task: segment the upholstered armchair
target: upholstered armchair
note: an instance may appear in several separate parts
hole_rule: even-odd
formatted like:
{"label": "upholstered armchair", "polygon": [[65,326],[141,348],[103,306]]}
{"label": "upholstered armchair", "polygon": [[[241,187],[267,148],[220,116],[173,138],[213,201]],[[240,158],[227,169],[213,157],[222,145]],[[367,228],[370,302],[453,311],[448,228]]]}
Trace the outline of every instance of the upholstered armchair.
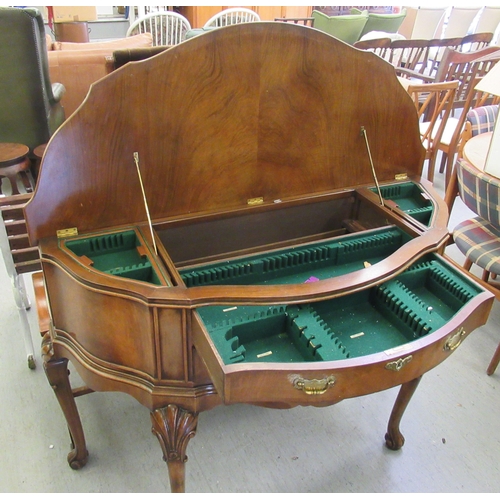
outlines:
{"label": "upholstered armchair", "polygon": [[314,10],[311,15],[314,20],[314,27],[319,30],[327,33],[351,45],[358,41],[368,19],[368,12],[364,11],[354,15],[329,16],[320,11]]}
{"label": "upholstered armchair", "polygon": [[0,142],[20,143],[29,147],[32,154],[34,148],[47,142],[52,135],[65,119],[65,114],[60,102],[65,87],[56,83],[52,84],[49,77],[45,31],[41,13],[35,8],[0,8]]}

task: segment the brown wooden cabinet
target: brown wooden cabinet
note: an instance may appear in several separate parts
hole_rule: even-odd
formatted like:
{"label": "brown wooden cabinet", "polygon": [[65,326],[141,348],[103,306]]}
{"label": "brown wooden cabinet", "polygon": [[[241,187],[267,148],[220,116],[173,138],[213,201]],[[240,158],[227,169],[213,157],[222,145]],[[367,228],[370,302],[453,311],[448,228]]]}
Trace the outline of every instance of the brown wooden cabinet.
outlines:
{"label": "brown wooden cabinet", "polygon": [[374,54],[356,49],[319,31],[290,23],[246,23],[208,32],[141,62],[127,65],[94,84],[85,102],[52,138],[45,151],[35,192],[25,211],[30,241],[39,246],[51,321],[43,342],[44,366],[68,423],[73,445],[67,460],[74,469],[86,464],[88,452],[67,369],[70,359],[90,390],[126,392],[148,408],[168,467],[172,491],[183,491],[187,443],[195,434],[199,413],[221,404],[246,403],[278,408],[331,405],[343,400],[401,385],[387,428],[386,445],[395,450],[405,443],[398,424],[421,377],[454,352],[471,331],[486,321],[494,298],[440,255],[448,240],[448,210],[430,183],[420,178],[424,157],[414,105],[390,66]]}

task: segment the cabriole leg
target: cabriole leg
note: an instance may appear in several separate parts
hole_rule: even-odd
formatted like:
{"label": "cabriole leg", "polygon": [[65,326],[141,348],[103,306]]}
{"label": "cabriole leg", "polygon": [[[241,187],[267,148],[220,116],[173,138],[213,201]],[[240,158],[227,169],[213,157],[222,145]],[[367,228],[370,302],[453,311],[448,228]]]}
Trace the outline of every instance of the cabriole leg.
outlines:
{"label": "cabriole leg", "polygon": [[385,438],[387,447],[392,450],[399,450],[404,444],[405,440],[400,431],[400,423],[405,410],[419,383],[422,377],[420,377],[403,384],[402,385],[399,392],[394,406],[389,419],[388,428]]}
{"label": "cabriole leg", "polygon": [[86,464],[88,456],[82,425],[69,380],[68,364],[68,360],[64,358],[58,359],[53,359],[44,355],[44,369],[49,382],[53,389],[66,419],[72,443],[72,448],[67,458],[71,468],[77,470],[81,468]]}
{"label": "cabriole leg", "polygon": [[195,435],[198,418],[198,414],[187,411],[175,405],[169,405],[165,407],[157,409],[151,412],[152,426],[152,431],[157,437],[160,443],[163,454],[163,459],[167,462],[170,482],[172,492],[185,492],[185,464],[187,457],[185,453],[189,440]]}

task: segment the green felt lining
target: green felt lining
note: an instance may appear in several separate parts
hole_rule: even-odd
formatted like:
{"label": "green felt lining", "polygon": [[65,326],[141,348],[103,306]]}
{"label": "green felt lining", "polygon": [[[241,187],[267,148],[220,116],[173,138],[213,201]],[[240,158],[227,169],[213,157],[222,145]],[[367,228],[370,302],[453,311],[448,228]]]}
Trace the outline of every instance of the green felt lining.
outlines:
{"label": "green felt lining", "polygon": [[[424,194],[421,188],[412,182],[411,182],[380,187],[382,197],[386,200],[392,200],[398,205],[401,210],[428,227],[433,213],[433,207],[432,203]],[[371,190],[376,193],[376,188]]]}
{"label": "green felt lining", "polygon": [[67,248],[80,258],[84,256],[92,260],[92,267],[100,271],[116,276],[147,282],[160,285],[161,282],[150,261],[146,255],[141,255],[138,251],[138,247],[143,246],[134,230],[129,230],[122,232],[70,240],[64,242]]}
{"label": "green felt lining", "polygon": [[283,362],[328,361],[357,357],[387,350],[427,335],[443,326],[470,300],[480,292],[479,288],[465,280],[441,260],[428,257],[421,260],[397,277],[381,285],[346,296],[310,304],[282,306],[245,306],[235,307],[213,306],[197,309],[225,364],[248,362]]}
{"label": "green felt lining", "polygon": [[266,253],[248,258],[236,259],[214,265],[204,265],[182,270],[181,275],[187,287],[211,285],[288,284],[304,282],[311,278],[322,279],[349,273],[364,268],[366,262],[374,264],[387,257],[409,240],[409,236],[395,226],[371,231],[364,235],[355,234],[337,238],[331,241],[300,246],[294,248]]}

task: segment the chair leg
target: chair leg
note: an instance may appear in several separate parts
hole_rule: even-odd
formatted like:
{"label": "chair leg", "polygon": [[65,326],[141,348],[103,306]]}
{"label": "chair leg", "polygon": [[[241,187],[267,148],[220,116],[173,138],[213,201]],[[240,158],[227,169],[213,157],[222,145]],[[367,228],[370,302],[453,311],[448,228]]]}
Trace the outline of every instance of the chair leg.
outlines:
{"label": "chair leg", "polygon": [[493,356],[487,369],[487,374],[489,375],[493,375],[500,361],[500,343],[497,347],[495,352]]}
{"label": "chair leg", "polygon": [[487,283],[489,279],[490,275],[490,272],[489,272],[485,270],[483,270],[482,276],[482,280]]}
{"label": "chair leg", "polygon": [[463,266],[465,270],[470,271],[470,269],[472,265],[472,261],[469,259],[467,257],[463,265]]}
{"label": "chair leg", "polygon": [[427,179],[431,182],[433,182],[434,178],[435,166],[436,161],[437,151],[433,152],[432,152],[429,158],[427,174]]}
{"label": "chair leg", "polygon": [[451,165],[449,179],[446,185],[445,197],[444,199],[447,206],[448,206],[449,216],[451,216],[452,210],[456,199],[459,194],[458,190],[458,186],[457,171],[455,166]]}
{"label": "chair leg", "polygon": [[440,169],[439,168],[440,173],[443,173],[447,162],[448,157],[447,153],[443,152],[441,160]]}

